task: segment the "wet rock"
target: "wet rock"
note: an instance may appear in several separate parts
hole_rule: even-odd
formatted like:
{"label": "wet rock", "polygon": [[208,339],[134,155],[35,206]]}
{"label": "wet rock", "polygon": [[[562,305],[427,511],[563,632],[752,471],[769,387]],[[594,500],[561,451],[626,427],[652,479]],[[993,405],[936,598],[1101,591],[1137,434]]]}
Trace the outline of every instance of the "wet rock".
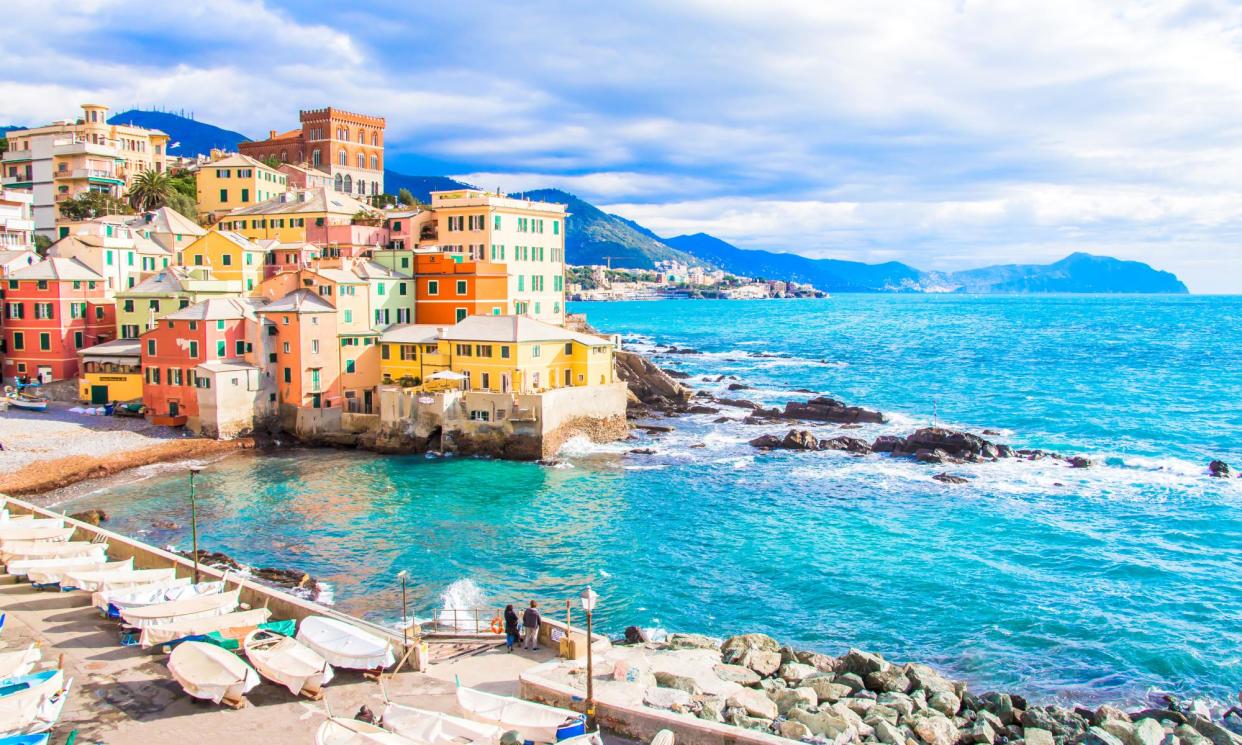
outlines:
{"label": "wet rock", "polygon": [[900,437],[891,435],[883,435],[876,438],[871,447],[873,452],[880,453],[885,452],[890,453],[898,451],[904,446],[904,439]]}
{"label": "wet rock", "polygon": [[713,402],[722,405],[754,410],[763,408],[755,402],[743,399],[715,398]]}
{"label": "wet rock", "polygon": [[637,626],[627,626],[624,631],[624,635],[626,643],[631,644],[638,644],[650,641],[649,637],[646,631]]}
{"label": "wet rock", "polygon": [[1165,730],[1155,719],[1144,719],[1129,726],[1132,734],[1130,739],[1123,738],[1128,745],[1160,745],[1165,737]]}
{"label": "wet rock", "polygon": [[1066,461],[1069,466],[1073,468],[1088,468],[1092,466],[1092,461],[1088,458],[1081,456],[1072,456],[1066,459]]}
{"label": "wet rock", "polygon": [[741,685],[750,687],[759,683],[761,676],[754,671],[746,667],[740,665],[724,664],[719,664],[714,667],[714,671],[719,678],[724,681],[737,683]]}
{"label": "wet rock", "polygon": [[988,436],[998,436],[1002,434],[1000,432],[992,429],[984,429],[982,432],[983,435]]}
{"label": "wet rock", "polygon": [[932,479],[949,484],[964,484],[969,483],[969,479],[963,477],[941,472],[933,476]]}
{"label": "wet rock", "polygon": [[917,718],[913,724],[914,731],[925,745],[953,745],[959,740],[959,730],[951,720],[939,714],[929,714]]}
{"label": "wet rock", "polygon": [[669,425],[643,424],[633,425],[638,429],[645,431],[651,434],[663,434],[675,431],[674,427]]}
{"label": "wet rock", "polygon": [[668,634],[665,644],[670,649],[705,649],[718,650],[721,645],[721,640],[699,634],[677,633]]}
{"label": "wet rock", "polygon": [[851,673],[858,677],[860,681],[866,676],[872,673],[878,673],[890,666],[880,655],[856,649],[851,649],[838,659],[837,671],[841,673]]}
{"label": "wet rock", "polygon": [[887,668],[867,674],[864,679],[867,689],[880,693],[891,692],[904,694],[910,689],[911,681],[905,674],[904,669],[890,664]]}
{"label": "wet rock", "polygon": [[156,520],[151,523],[152,527],[157,529],[171,531],[178,530],[182,527],[178,523],[167,520]]}
{"label": "wet rock", "polygon": [[702,354],[699,350],[689,347],[684,347],[670,346],[665,350],[665,354],[671,354],[694,355]]}
{"label": "wet rock", "polygon": [[673,689],[685,692],[693,696],[704,692],[693,678],[664,671],[659,671],[654,673],[657,687]]}
{"label": "wet rock", "polygon": [[1033,727],[1049,730],[1057,739],[1067,739],[1084,733],[1089,727],[1088,723],[1083,717],[1070,711],[1056,707],[1048,706],[1037,706],[1026,709],[1019,717],[1022,727]]}
{"label": "wet rock", "polygon": [[803,685],[812,688],[816,693],[820,701],[833,702],[851,695],[854,689],[847,685],[834,682],[834,676],[823,673],[810,676],[802,681]]}
{"label": "wet rock", "polygon": [[716,414],[720,413],[720,409],[714,407],[703,405],[694,405],[687,408],[687,413],[692,414]]}
{"label": "wet rock", "polygon": [[[1010,450],[971,433],[938,427],[928,427],[919,429],[885,451],[900,455],[917,455],[922,451],[929,453],[942,453],[941,459],[988,460],[1004,457]],[[873,449],[880,450],[874,444]]]}
{"label": "wet rock", "polygon": [[1208,472],[1211,477],[1228,478],[1231,476],[1231,468],[1227,463],[1221,460],[1212,460],[1208,466]]}
{"label": "wet rock", "polygon": [[732,383],[727,386],[727,390],[732,391],[748,390],[752,390],[752,387],[743,383]]}
{"label": "wet rock", "polygon": [[819,441],[818,446],[819,450],[839,450],[851,452],[858,454],[869,454],[871,451],[871,446],[861,439],[847,436],[838,436]]}
{"label": "wet rock", "polygon": [[[1011,695],[995,692],[989,692],[979,696],[979,701],[985,710],[996,716],[1006,726],[1018,723],[1017,714]],[[1030,726],[1038,728],[1038,724]]]}
{"label": "wet rock", "polygon": [[106,511],[97,508],[79,512],[73,513],[67,516],[71,519],[86,523],[90,525],[97,526],[108,520],[108,515]]}
{"label": "wet rock", "polygon": [[[1134,725],[1128,721],[1113,719],[1108,719],[1094,725],[1107,732],[1120,740],[1125,745],[1140,745],[1136,739]],[[1161,735],[1163,735],[1163,729],[1157,724],[1155,726],[1161,730]],[[1155,745],[1159,745],[1158,741]]]}
{"label": "wet rock", "polygon": [[1131,721],[1130,716],[1123,711],[1115,707],[1108,705],[1102,705],[1094,711],[1089,721],[1094,725],[1098,725],[1109,720],[1117,720],[1127,722]]}
{"label": "wet rock", "polygon": [[706,448],[706,445],[703,443],[697,443],[689,445],[689,449],[701,449]]}
{"label": "wet rock", "polygon": [[628,451],[631,454],[640,454],[647,455],[654,454],[656,451],[650,448],[635,448]]}
{"label": "wet rock", "polygon": [[742,709],[750,716],[771,720],[775,719],[780,713],[775,702],[761,691],[749,688],[744,688],[730,695],[727,701],[729,707],[734,707]]}
{"label": "wet rock", "polygon": [[690,379],[691,375],[682,371],[664,368],[663,371],[665,375],[676,380]]}
{"label": "wet rock", "polygon": [[883,423],[885,419],[881,413],[853,406],[847,406],[842,402],[831,398],[820,396],[804,402],[787,402],[782,413],[783,418],[844,423]]}
{"label": "wet rock", "polygon": [[805,430],[791,430],[783,437],[773,434],[765,434],[748,442],[755,448],[766,449],[818,450],[818,441],[811,433]]}

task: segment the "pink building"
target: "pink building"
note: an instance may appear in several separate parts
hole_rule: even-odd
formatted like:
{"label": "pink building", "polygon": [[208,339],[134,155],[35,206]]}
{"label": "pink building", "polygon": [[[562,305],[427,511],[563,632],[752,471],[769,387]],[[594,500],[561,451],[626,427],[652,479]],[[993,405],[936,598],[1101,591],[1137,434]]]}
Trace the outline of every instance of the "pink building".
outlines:
{"label": "pink building", "polygon": [[355,257],[363,255],[374,249],[387,246],[389,239],[389,231],[386,227],[354,224],[332,224],[318,225],[308,224],[305,230],[307,241],[321,247],[325,257]]}

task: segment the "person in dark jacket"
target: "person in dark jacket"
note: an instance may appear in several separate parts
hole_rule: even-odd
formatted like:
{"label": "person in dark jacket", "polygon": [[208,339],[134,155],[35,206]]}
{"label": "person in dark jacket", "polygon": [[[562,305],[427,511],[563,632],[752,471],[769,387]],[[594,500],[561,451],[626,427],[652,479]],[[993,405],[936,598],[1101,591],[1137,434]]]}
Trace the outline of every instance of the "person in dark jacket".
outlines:
{"label": "person in dark jacket", "polygon": [[524,642],[524,648],[533,651],[537,651],[538,634],[541,621],[541,616],[538,610],[536,601],[532,600],[528,608],[524,611],[523,618]]}
{"label": "person in dark jacket", "polygon": [[519,618],[512,604],[508,604],[504,611],[504,625],[508,650],[511,653],[514,647],[519,641]]}

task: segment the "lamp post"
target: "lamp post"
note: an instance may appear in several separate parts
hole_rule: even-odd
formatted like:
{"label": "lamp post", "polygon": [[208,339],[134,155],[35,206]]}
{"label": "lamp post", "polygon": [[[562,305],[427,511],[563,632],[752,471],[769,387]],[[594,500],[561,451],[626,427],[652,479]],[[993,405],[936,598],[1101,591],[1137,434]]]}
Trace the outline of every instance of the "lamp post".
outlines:
{"label": "lamp post", "polygon": [[587,730],[591,731],[596,728],[595,717],[595,702],[593,692],[593,657],[592,644],[593,638],[592,625],[593,611],[598,600],[598,595],[588,586],[580,595],[581,604],[586,615],[586,629],[587,669],[586,722]]}
{"label": "lamp post", "polygon": [[408,620],[407,587],[407,582],[408,572],[402,569],[397,575],[401,582],[402,592],[402,613],[403,651],[408,652],[409,643],[408,642],[408,631],[409,627]]}
{"label": "lamp post", "polygon": [[196,504],[195,499],[195,476],[201,472],[201,468],[195,467],[189,468],[190,476],[190,496],[191,516],[192,538],[192,554],[194,563],[193,578],[196,585],[200,580],[199,557],[197,535]]}

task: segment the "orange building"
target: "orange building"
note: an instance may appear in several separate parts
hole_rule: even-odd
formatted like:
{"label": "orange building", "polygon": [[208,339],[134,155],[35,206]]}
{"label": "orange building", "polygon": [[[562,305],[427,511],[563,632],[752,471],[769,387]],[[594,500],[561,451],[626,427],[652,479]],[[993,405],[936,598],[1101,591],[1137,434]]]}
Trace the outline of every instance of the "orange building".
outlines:
{"label": "orange building", "polygon": [[342,403],[340,358],[338,354],[337,313],[334,306],[308,289],[298,289],[259,309],[258,314],[268,321],[275,330],[275,370],[280,404],[300,407],[321,408],[341,407]]}
{"label": "orange building", "polygon": [[239,143],[238,152],[259,160],[274,158],[283,163],[302,165],[328,175],[335,190],[362,197],[384,193],[384,132],[386,124],[384,118],[354,113],[329,107],[320,109],[300,111],[301,128],[282,133],[271,130],[267,140]]}
{"label": "orange building", "polygon": [[415,297],[415,322],[419,324],[433,324],[452,325],[471,315],[500,315],[506,312],[508,297],[508,272],[505,264],[485,261],[459,262],[450,254],[438,253],[414,253]]}

